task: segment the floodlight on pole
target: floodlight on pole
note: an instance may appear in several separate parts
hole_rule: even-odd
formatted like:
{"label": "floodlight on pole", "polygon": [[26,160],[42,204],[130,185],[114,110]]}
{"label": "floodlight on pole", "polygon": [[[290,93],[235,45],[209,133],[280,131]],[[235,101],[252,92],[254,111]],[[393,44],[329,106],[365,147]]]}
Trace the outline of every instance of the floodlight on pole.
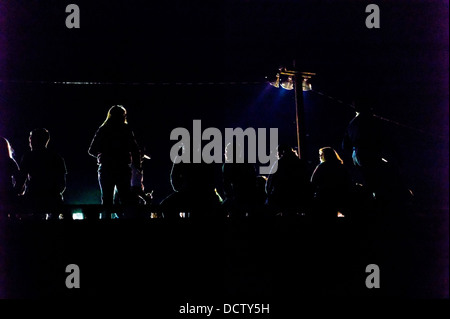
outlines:
{"label": "floodlight on pole", "polygon": [[278,72],[276,75],[276,79],[273,81],[268,83],[271,85],[277,88],[281,87],[280,86],[280,75]]}
{"label": "floodlight on pole", "polygon": [[292,76],[288,76],[287,80],[282,82],[281,85],[282,88],[288,90],[293,90],[294,88],[294,84]]}
{"label": "floodlight on pole", "polygon": [[[277,88],[281,87],[287,90],[294,90],[295,94],[296,118],[297,140],[297,149],[298,157],[300,158],[304,157],[304,142],[306,138],[305,125],[304,110],[303,91],[309,91],[313,88],[309,82],[309,79],[316,74],[311,72],[300,72],[282,67],[276,75],[276,80],[268,83]],[[286,81],[281,77],[285,76]],[[294,69],[295,67],[295,60],[294,62]]]}

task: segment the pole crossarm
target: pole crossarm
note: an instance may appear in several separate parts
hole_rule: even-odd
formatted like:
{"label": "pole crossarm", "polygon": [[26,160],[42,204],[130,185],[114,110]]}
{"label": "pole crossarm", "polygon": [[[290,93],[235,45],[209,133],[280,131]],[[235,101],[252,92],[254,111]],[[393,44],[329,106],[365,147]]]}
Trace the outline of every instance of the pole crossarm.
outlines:
{"label": "pole crossarm", "polygon": [[296,75],[300,74],[302,78],[311,78],[311,77],[316,75],[316,73],[310,72],[301,72],[293,70],[287,70],[285,67],[284,69],[280,69],[280,70],[279,74],[284,75],[292,76],[296,76]]}

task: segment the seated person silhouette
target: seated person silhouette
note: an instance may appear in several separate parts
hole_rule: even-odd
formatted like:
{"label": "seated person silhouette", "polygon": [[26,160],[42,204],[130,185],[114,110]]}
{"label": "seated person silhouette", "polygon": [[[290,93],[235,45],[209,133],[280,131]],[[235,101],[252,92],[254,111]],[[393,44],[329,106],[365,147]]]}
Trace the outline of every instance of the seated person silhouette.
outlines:
{"label": "seated person silhouette", "polygon": [[[152,201],[152,192],[148,193],[145,191],[144,180],[144,173],[143,169],[137,169],[133,164],[131,168],[132,169],[131,180],[131,203],[137,205],[150,205]],[[149,155],[145,155],[143,151],[141,151],[141,167],[145,159],[150,159]]]}
{"label": "seated person silhouette", "polygon": [[224,204],[225,209],[231,217],[235,216],[240,217],[253,214],[256,206],[256,173],[255,166],[245,160],[242,147],[238,144],[229,143],[226,147],[225,152],[225,162],[222,167],[224,193],[226,198],[223,204]]}
{"label": "seated person silhouette", "polygon": [[66,176],[67,172],[64,160],[62,157],[52,150],[46,149],[50,139],[50,133],[44,128],[39,128],[30,132],[29,141],[29,145],[31,150],[22,157],[20,165],[21,169],[21,181],[19,185],[25,187],[24,192],[24,198],[26,203],[39,209],[52,209],[63,203],[63,193],[66,187]]}
{"label": "seated person silhouette", "polygon": [[272,172],[277,164],[275,173],[270,172],[266,185],[266,192],[268,197],[267,201],[270,209],[276,214],[280,214],[284,216],[294,216],[309,208],[311,193],[311,189],[309,181],[306,174],[306,166],[303,160],[299,158],[293,149],[289,146],[281,143],[278,147],[278,161],[273,165]]}
{"label": "seated person silhouette", "polygon": [[338,210],[339,212],[345,211],[348,206],[349,196],[351,191],[352,183],[351,178],[340,157],[334,149],[330,147],[324,147],[319,150],[319,156],[320,162],[315,169],[311,177],[311,181],[314,193],[314,199],[319,211],[315,213],[323,215],[319,217],[337,217]]}
{"label": "seated person silhouette", "polygon": [[16,201],[17,197],[17,192],[15,187],[19,178],[19,169],[18,165],[14,159],[12,155],[12,151],[9,143],[7,139],[0,137],[0,214],[4,213],[2,212],[8,213],[7,211],[12,204]]}
{"label": "seated person silhouette", "polygon": [[[176,163],[178,158],[175,158],[170,175],[170,181],[174,192],[161,202],[160,208],[164,215],[164,217],[169,219],[178,218],[180,213],[184,213],[191,218],[214,218],[218,216],[220,209],[220,202],[215,192],[214,179],[215,173],[213,164],[208,164],[204,162],[198,163],[188,163],[182,162]],[[186,151],[184,147],[180,147],[180,151],[183,153]]]}

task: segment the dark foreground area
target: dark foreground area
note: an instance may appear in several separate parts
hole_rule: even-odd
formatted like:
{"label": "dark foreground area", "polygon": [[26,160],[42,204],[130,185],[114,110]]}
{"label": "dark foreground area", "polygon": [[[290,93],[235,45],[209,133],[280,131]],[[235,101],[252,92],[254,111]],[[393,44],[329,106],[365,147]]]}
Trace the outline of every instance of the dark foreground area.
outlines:
{"label": "dark foreground area", "polygon": [[[144,298],[157,307],[162,300],[174,305],[171,310],[178,312],[180,305],[195,301],[199,304],[232,302],[243,303],[267,303],[294,298],[298,303],[305,298],[361,297],[366,298],[398,297],[403,298],[448,298],[448,211],[438,210],[421,211],[409,207],[409,211],[373,212],[360,218],[337,218],[335,222],[327,223],[307,216],[230,219],[205,221],[188,219],[171,220],[159,219],[68,220],[39,221],[3,220],[3,255],[5,263],[2,270],[2,298],[101,298],[110,297],[115,299]],[[367,289],[366,284],[366,266],[370,264],[377,264],[380,270],[380,288]],[[67,288],[65,283],[68,275],[65,267],[75,263],[80,269],[80,288]]]}

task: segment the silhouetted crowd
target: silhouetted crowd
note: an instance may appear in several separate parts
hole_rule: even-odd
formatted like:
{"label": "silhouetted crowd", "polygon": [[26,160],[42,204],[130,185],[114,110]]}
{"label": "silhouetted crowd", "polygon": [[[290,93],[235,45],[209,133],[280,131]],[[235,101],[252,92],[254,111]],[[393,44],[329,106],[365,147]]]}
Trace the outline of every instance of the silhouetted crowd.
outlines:
{"label": "silhouetted crowd", "polygon": [[[118,104],[110,108],[106,119],[96,132],[89,147],[88,153],[97,159],[99,182],[102,206],[104,210],[103,218],[110,218],[118,207],[151,207],[152,216],[169,219],[186,218],[211,218],[218,217],[241,218],[260,216],[308,216],[330,220],[354,215],[365,204],[377,201],[404,203],[411,200],[412,193],[402,183],[397,170],[381,156],[383,146],[375,119],[368,108],[356,104],[356,115],[349,124],[343,138],[342,149],[352,153],[353,164],[362,174],[364,185],[354,183],[348,170],[337,151],[330,147],[319,148],[319,163],[310,177],[307,171],[307,165],[290,145],[280,144],[277,149],[278,159],[268,176],[257,175],[255,165],[245,160],[245,151],[242,145],[229,143],[225,150],[225,161],[222,167],[222,192],[218,191],[215,182],[214,165],[205,163],[182,163],[175,160],[170,173],[170,181],[174,192],[159,203],[154,203],[151,193],[145,193],[142,166],[144,156],[127,121],[126,109]],[[0,137],[0,205],[2,216],[15,217],[15,208],[20,207],[22,212],[43,213],[55,217],[58,211],[64,204],[63,196],[66,186],[66,169],[64,158],[47,148],[50,138],[49,132],[42,127],[30,132],[29,141],[30,150],[21,159],[19,164],[14,160],[8,140]],[[185,152],[182,146],[179,152]]]}

